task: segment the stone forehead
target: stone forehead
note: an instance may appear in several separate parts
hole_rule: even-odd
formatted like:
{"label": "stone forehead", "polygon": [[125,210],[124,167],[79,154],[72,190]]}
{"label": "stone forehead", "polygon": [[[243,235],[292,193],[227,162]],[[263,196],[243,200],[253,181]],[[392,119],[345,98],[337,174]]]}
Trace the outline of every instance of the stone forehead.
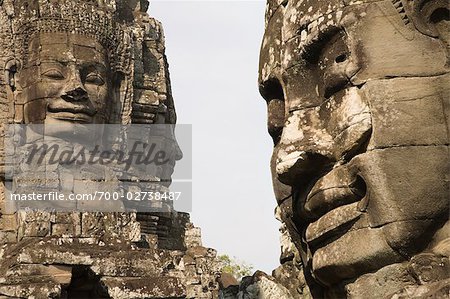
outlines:
{"label": "stone forehead", "polygon": [[371,3],[380,2],[387,2],[392,5],[391,0],[368,0],[360,1],[338,0],[323,1],[311,0],[289,0],[285,1],[277,0],[269,0],[267,7],[267,16],[266,31],[263,42],[261,53],[262,58],[260,68],[260,82],[265,81],[274,76],[283,68],[288,67],[292,61],[296,61],[296,57],[302,56],[306,52],[308,48],[322,37],[337,31],[345,23],[352,23],[356,18],[348,18],[348,14],[352,15],[358,11],[363,14],[367,5]]}
{"label": "stone forehead", "polygon": [[332,28],[339,28],[342,24],[343,16],[346,13],[359,10],[358,7],[363,7],[370,3],[379,2],[388,2],[392,5],[391,1],[383,0],[366,0],[362,1],[348,0],[331,0],[326,2],[313,0],[287,0],[280,3],[280,0],[272,0],[268,2],[266,14],[266,29],[270,27],[270,23],[276,22],[281,23],[279,34],[282,42],[288,41],[297,36],[301,36],[303,45],[309,41],[317,39],[320,34]]}
{"label": "stone forehead", "polygon": [[266,23],[270,20],[274,14],[279,9],[284,9],[284,14],[291,17],[295,17],[302,20],[301,23],[306,24],[325,15],[338,11],[347,6],[376,2],[383,1],[381,0],[331,0],[327,1],[315,0],[268,0],[266,11]]}
{"label": "stone forehead", "polygon": [[61,62],[72,61],[76,61],[80,63],[91,62],[95,61],[97,63],[104,64],[105,56],[107,54],[105,49],[98,41],[87,36],[75,35],[68,33],[42,33],[42,32],[33,36],[33,42],[38,44],[38,51],[33,55],[32,59],[36,59],[36,54],[39,54],[39,60],[42,64],[43,61],[56,61]]}

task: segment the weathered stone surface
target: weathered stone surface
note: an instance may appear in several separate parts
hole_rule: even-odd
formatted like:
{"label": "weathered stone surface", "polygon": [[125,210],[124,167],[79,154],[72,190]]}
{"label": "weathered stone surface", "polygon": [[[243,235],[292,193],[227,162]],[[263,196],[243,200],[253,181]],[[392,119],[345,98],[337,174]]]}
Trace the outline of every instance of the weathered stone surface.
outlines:
{"label": "weathered stone surface", "polygon": [[[78,290],[85,288],[102,290],[99,280],[106,284],[106,296],[113,298],[145,298],[149,297],[162,298],[184,297],[189,298],[213,298],[217,297],[218,288],[216,280],[219,272],[218,265],[215,261],[216,251],[198,246],[190,248],[186,251],[163,250],[155,248],[138,248],[123,239],[115,239],[108,238],[109,243],[102,242],[101,238],[59,237],[36,238],[28,238],[16,245],[6,247],[6,252],[3,248],[0,260],[0,293],[9,296],[51,296],[62,296],[62,294],[74,292],[74,286]],[[72,276],[72,272],[80,266],[86,267],[93,279],[79,283],[77,278]],[[45,291],[47,295],[41,295]]]}
{"label": "weathered stone surface", "polygon": [[[429,298],[445,298],[448,294],[448,278],[449,268],[448,258],[431,254],[430,253],[415,255],[409,263],[393,264],[385,267],[374,273],[365,275],[359,278],[345,287],[348,296],[356,298],[374,297],[395,298]],[[383,285],[382,289],[371,287],[374,285]]]}
{"label": "weathered stone surface", "polygon": [[221,273],[220,277],[218,280],[219,286],[221,289],[225,289],[234,286],[239,286],[239,283],[234,276],[228,273]]}
{"label": "weathered stone surface", "polygon": [[172,277],[152,277],[130,278],[125,277],[123,278],[115,278],[105,277],[100,280],[104,283],[108,290],[108,295],[112,298],[118,299],[139,298],[181,298],[186,296],[185,286],[183,284],[179,279]]}
{"label": "weathered stone surface", "polygon": [[201,236],[201,232],[200,228],[193,227],[186,230],[186,242],[190,247],[201,246],[202,246]]}
{"label": "weathered stone surface", "polygon": [[[359,298],[372,297],[383,297],[387,298],[391,295],[397,293],[410,286],[416,285],[416,281],[407,270],[406,265],[400,264],[392,264],[381,269],[375,273],[365,275],[359,278],[353,283],[346,286],[346,291],[349,297]],[[375,285],[383,285],[383,289],[378,290],[372,287]]]}
{"label": "weathered stone surface", "polygon": [[412,287],[407,288],[398,294],[394,294],[391,298],[393,299],[408,298],[447,298],[450,292],[450,279],[446,279],[432,284]]}
{"label": "weathered stone surface", "polygon": [[244,277],[239,285],[231,285],[220,290],[219,297],[221,299],[256,299],[283,298],[283,299],[298,298],[292,296],[289,292],[284,286],[277,282],[276,282],[274,278],[258,270],[253,276]]}
{"label": "weathered stone surface", "polygon": [[302,266],[297,264],[293,261],[284,262],[284,263],[272,272],[272,276],[282,285],[288,289],[293,298],[298,299],[308,299],[312,297],[302,270]]}
{"label": "weathered stone surface", "polygon": [[11,284],[11,280],[15,277],[19,277],[21,278],[25,276],[33,277],[34,276],[43,276],[52,277],[55,282],[63,285],[67,285],[70,283],[72,275],[71,267],[66,266],[54,265],[30,264],[21,264],[8,269],[5,275],[8,277],[8,283]]}
{"label": "weathered stone surface", "polygon": [[58,297],[61,292],[61,288],[59,284],[52,282],[30,282],[28,281],[23,284],[19,284],[8,286],[0,286],[0,293],[8,298],[47,298]]}
{"label": "weathered stone surface", "polygon": [[258,271],[251,277],[244,278],[243,282],[241,283],[239,293],[237,294],[237,298],[250,299],[260,299],[279,298],[283,298],[288,299],[293,298],[287,289],[278,283],[271,277],[260,271]]}
{"label": "weathered stone surface", "polygon": [[[397,0],[331,1],[267,1],[266,28],[260,53],[259,87],[268,107],[268,130],[275,144],[271,165],[275,193],[278,205],[277,217],[282,223],[282,265],[272,274],[292,292],[295,285],[307,284],[313,298],[422,298],[426,296],[445,296],[447,280],[450,274],[446,267],[449,255],[449,240],[448,225],[450,196],[449,173],[450,114],[448,46],[449,6],[445,1]],[[304,275],[296,275],[291,263],[295,262],[295,252],[289,249],[289,242],[297,248]]]}

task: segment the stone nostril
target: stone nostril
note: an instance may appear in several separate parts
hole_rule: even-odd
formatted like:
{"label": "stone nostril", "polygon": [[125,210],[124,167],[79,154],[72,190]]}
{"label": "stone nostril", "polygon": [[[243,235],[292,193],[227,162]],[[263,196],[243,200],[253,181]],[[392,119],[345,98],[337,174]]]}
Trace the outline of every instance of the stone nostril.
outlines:
{"label": "stone nostril", "polygon": [[284,158],[277,161],[276,170],[279,181],[287,185],[293,186],[298,186],[299,184],[303,184],[311,178],[328,171],[331,169],[333,162],[330,158],[316,153],[300,151],[295,153],[293,153]]}
{"label": "stone nostril", "polygon": [[67,92],[65,94],[62,99],[76,101],[80,101],[87,100],[87,91],[80,87],[77,87],[77,88]]}
{"label": "stone nostril", "polygon": [[84,88],[79,87],[77,88],[73,91],[76,95],[80,96],[85,95],[87,94],[86,90],[82,89]]}
{"label": "stone nostril", "polygon": [[354,194],[362,198],[366,195],[367,190],[367,186],[364,180],[361,176],[357,175],[354,181],[352,181],[349,185],[349,186]]}
{"label": "stone nostril", "polygon": [[361,212],[365,212],[367,209],[369,202],[369,197],[367,191],[367,185],[364,179],[364,178],[359,175],[357,175],[356,179],[349,186],[352,192],[356,195],[360,197],[360,200],[358,204],[358,210]]}

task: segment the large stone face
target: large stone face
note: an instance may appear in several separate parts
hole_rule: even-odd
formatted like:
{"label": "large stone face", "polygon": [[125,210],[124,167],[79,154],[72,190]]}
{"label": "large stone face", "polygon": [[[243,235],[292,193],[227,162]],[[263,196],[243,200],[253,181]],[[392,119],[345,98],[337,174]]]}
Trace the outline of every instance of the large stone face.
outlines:
{"label": "large stone face", "polygon": [[[266,15],[266,29],[261,49],[259,79],[261,93],[268,105],[268,128],[275,145],[271,164],[275,192],[281,213],[281,218],[301,256],[306,280],[314,297],[367,297],[369,289],[377,297],[418,296],[435,288],[442,289],[448,274],[443,272],[449,256],[447,220],[449,213],[449,105],[449,9],[447,1],[382,1],[275,1],[268,1]],[[432,282],[418,281],[410,270],[415,258],[424,254],[431,258],[425,262],[436,279]],[[439,259],[443,268],[432,266]]]}
{"label": "large stone face", "polygon": [[[118,191],[120,184],[126,181],[136,192],[140,181],[150,180],[150,191],[167,190],[175,162],[181,158],[181,152],[170,131],[171,158],[173,162],[167,169],[162,167],[144,176],[118,176],[108,165],[92,166],[84,164],[72,172],[60,164],[44,163],[30,165],[20,164],[19,171],[12,178],[4,174],[6,126],[15,124],[32,125],[41,124],[45,129],[45,137],[68,149],[83,145],[82,143],[61,141],[62,136],[79,134],[84,142],[94,143],[106,136],[84,130],[79,131],[80,126],[107,124],[131,125],[176,124],[176,116],[170,85],[162,25],[147,14],[148,1],[118,0],[96,1],[6,0],[0,2],[0,153],[1,168],[0,203],[0,298],[214,298],[218,295],[216,251],[202,247],[200,229],[193,226],[188,214],[176,212],[170,204],[156,203],[159,208],[156,212],[136,212],[138,203],[131,207],[121,202],[74,202],[66,204],[64,212],[55,210],[57,204],[46,207],[40,204],[23,206],[19,204],[13,210],[4,196],[7,182],[18,192],[29,194],[35,191],[83,194]],[[147,141],[150,137],[141,132],[131,141]],[[25,143],[33,139],[36,132],[32,129],[26,133]],[[12,136],[13,140],[23,138],[18,134]]]}

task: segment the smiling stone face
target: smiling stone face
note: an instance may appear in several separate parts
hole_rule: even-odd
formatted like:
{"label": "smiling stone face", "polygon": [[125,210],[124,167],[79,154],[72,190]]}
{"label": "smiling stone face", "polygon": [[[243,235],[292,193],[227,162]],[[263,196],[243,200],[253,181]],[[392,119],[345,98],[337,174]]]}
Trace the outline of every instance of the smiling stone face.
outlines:
{"label": "smiling stone face", "polygon": [[23,69],[17,75],[17,81],[22,91],[18,96],[19,102],[24,105],[24,117],[25,123],[36,123],[55,124],[67,122],[99,124],[106,122],[108,116],[106,109],[111,93],[111,74],[105,49],[94,39],[79,35],[67,33],[37,33],[32,37],[29,48],[38,50],[28,57]]}
{"label": "smiling stone face", "polygon": [[268,124],[275,146],[271,165],[275,191],[283,216],[299,249],[303,254],[303,264],[317,282],[328,287],[379,269],[388,265],[404,261],[427,248],[435,232],[448,220],[449,198],[448,171],[449,153],[448,142],[449,138],[448,57],[448,10],[443,1],[360,1],[356,2],[336,1],[287,1],[279,5],[269,1],[267,13],[267,25],[261,52],[260,69],[260,90],[268,105]]}

